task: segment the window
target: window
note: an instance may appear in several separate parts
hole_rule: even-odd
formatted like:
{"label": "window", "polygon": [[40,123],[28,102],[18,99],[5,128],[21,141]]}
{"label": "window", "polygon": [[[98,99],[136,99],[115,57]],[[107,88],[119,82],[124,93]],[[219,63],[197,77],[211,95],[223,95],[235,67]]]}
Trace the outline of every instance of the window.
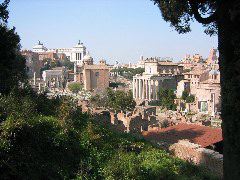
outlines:
{"label": "window", "polygon": [[200,112],[207,112],[208,110],[208,105],[206,101],[200,101]]}

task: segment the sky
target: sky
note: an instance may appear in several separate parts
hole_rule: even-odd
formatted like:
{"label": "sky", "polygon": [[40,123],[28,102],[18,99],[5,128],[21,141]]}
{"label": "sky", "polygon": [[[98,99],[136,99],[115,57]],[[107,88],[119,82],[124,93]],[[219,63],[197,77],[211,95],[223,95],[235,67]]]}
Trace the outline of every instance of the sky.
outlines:
{"label": "sky", "polygon": [[78,40],[81,40],[87,48],[87,49],[93,57],[95,62],[102,58],[113,64],[116,60],[122,63],[136,63],[142,55],[145,57],[170,57],[177,61],[181,60],[186,54],[193,54],[198,53],[207,58],[211,48],[217,48],[217,37],[211,37],[205,34],[202,25],[196,22],[192,23],[192,32],[187,34],[179,35],[170,25],[162,19],[160,11],[156,5],[150,0],[11,0],[9,8],[10,13],[9,24],[10,27],[14,26],[21,39],[22,49],[31,49],[40,40],[48,48],[70,48],[77,44]]}

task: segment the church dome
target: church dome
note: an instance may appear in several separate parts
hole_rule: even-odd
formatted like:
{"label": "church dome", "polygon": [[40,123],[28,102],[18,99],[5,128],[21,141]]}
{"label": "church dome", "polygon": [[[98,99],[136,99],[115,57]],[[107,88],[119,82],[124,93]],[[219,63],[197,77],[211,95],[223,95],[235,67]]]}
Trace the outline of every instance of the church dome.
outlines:
{"label": "church dome", "polygon": [[93,60],[93,59],[89,53],[88,51],[87,53],[83,58],[83,60],[88,61]]}
{"label": "church dome", "polygon": [[86,64],[90,65],[93,64],[93,59],[89,53],[88,51],[87,53],[83,58],[83,63]]}

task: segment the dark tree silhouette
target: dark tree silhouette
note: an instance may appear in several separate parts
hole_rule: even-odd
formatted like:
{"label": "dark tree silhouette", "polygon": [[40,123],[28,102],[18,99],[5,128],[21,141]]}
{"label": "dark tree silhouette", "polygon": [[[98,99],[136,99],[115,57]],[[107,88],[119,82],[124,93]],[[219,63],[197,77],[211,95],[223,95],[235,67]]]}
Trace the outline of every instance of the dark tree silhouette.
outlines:
{"label": "dark tree silhouette", "polygon": [[211,35],[218,34],[219,63],[220,65],[221,81],[222,110],[224,146],[224,179],[239,179],[240,175],[240,107],[240,27],[240,0],[160,0],[152,0],[159,8],[165,21],[170,22],[171,26],[175,28],[180,33],[186,33],[191,31],[191,22],[195,20],[204,25],[206,33]]}
{"label": "dark tree silhouette", "polygon": [[8,13],[7,6],[8,8],[9,0],[5,0],[1,5],[0,3],[0,93],[5,94],[10,92],[13,87],[19,86],[19,83],[24,81],[26,77],[25,64],[25,60],[23,57],[20,53],[20,38],[17,34],[16,35],[15,28],[10,29],[7,27]]}

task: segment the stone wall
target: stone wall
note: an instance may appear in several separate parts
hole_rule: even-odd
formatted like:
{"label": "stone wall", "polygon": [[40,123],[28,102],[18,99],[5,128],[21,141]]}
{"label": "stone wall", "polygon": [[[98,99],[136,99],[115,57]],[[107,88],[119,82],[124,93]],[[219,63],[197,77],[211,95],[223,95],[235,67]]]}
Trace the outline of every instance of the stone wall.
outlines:
{"label": "stone wall", "polygon": [[156,115],[151,115],[149,114],[153,114],[157,111],[153,108],[148,108],[146,109],[140,109],[136,110],[132,113],[122,113],[124,112],[116,113],[110,112],[110,121],[113,126],[117,129],[124,132],[128,132],[132,133],[141,134],[142,131],[146,131],[150,128],[159,127],[159,122],[156,118]]}
{"label": "stone wall", "polygon": [[204,148],[201,148],[201,146],[190,142],[187,140],[179,140],[179,142],[172,145],[171,145],[169,149],[172,154],[177,157],[184,160],[188,161],[197,165],[201,165],[205,167],[211,171],[214,174],[220,177],[221,179],[223,176],[223,155],[218,153],[218,152]]}

